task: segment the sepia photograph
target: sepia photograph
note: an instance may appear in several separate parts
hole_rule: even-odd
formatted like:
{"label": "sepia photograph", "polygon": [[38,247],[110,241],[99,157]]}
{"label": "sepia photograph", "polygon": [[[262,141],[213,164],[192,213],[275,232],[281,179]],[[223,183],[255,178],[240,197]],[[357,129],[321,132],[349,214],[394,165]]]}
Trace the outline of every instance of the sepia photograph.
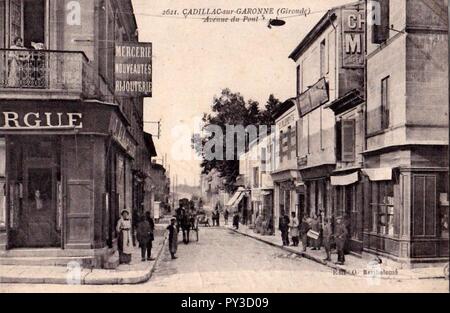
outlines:
{"label": "sepia photograph", "polygon": [[276,308],[268,294],[329,293],[449,293],[449,9],[447,0],[0,0],[0,293],[132,293],[184,295],[173,301],[173,308],[208,311]]}

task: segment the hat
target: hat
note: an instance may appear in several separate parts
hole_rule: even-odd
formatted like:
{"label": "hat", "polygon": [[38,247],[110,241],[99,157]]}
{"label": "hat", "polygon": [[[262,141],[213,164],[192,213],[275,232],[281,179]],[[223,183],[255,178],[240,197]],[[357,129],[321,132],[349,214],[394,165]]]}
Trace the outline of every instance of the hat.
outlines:
{"label": "hat", "polygon": [[121,211],[121,215],[122,215],[126,212],[128,215],[129,213],[130,212],[126,209],[125,209]]}

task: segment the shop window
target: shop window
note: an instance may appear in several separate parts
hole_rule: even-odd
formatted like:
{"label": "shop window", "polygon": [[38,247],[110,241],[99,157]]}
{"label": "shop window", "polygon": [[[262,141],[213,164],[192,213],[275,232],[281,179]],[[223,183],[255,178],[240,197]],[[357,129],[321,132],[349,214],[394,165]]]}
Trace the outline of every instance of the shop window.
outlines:
{"label": "shop window", "polygon": [[380,182],[372,182],[372,200],[371,204],[372,216],[372,231],[379,234],[391,236],[395,235],[394,226],[394,202],[393,181],[382,181]]}
{"label": "shop window", "polygon": [[437,196],[436,189],[436,176],[430,175],[413,175],[413,210],[412,214],[413,224],[413,235],[418,237],[427,236],[436,236],[436,200]]}

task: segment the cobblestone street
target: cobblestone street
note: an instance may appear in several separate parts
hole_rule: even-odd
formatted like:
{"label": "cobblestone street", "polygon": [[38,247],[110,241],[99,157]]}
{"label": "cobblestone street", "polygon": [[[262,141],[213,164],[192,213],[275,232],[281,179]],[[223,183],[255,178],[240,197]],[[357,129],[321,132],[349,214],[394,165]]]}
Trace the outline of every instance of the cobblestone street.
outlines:
{"label": "cobblestone street", "polygon": [[87,286],[53,285],[24,285],[4,284],[0,286],[1,292],[79,292],[359,292],[363,290],[370,292],[448,292],[448,281],[441,279],[396,281],[392,280],[371,281],[366,278],[337,275],[331,269],[327,267],[283,250],[241,235],[227,229],[219,228],[201,228],[199,242],[192,242],[188,245],[182,244],[180,235],[180,242],[176,260],[171,260],[166,246],[157,263],[155,271],[149,281],[143,284],[135,285]]}

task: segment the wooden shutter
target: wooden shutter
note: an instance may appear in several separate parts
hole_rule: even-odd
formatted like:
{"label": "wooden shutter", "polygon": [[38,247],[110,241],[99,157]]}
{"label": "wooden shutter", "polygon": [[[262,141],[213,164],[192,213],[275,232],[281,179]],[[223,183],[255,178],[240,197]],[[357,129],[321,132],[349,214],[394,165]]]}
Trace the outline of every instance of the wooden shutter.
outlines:
{"label": "wooden shutter", "polygon": [[376,44],[380,44],[386,41],[389,37],[389,31],[390,27],[389,22],[389,16],[390,12],[389,7],[389,0],[377,0],[380,6],[380,23],[378,26],[377,23],[373,23],[372,28],[372,43]]}
{"label": "wooden shutter", "polygon": [[345,162],[350,162],[354,161],[355,157],[355,120],[353,119],[351,120],[342,120],[342,126],[341,124],[342,130],[342,161]]}

